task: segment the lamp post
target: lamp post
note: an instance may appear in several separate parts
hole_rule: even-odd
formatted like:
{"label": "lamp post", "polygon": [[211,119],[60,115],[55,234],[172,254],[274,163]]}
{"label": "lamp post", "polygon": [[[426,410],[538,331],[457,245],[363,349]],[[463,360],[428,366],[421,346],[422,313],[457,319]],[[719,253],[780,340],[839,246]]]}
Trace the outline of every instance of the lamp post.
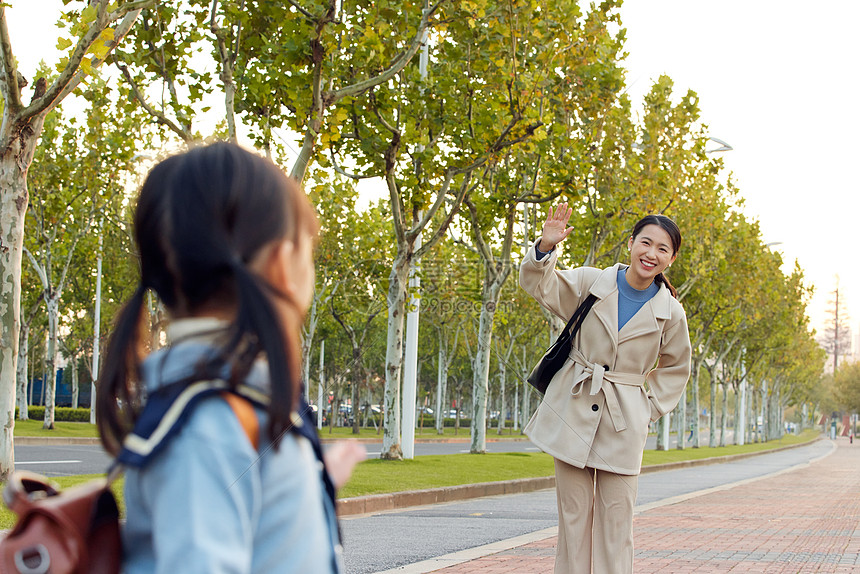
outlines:
{"label": "lamp post", "polygon": [[706,150],[706,153],[712,153],[728,151],[732,151],[734,148],[729,144],[723,140],[709,135],[708,140],[715,142],[720,146],[710,150]]}

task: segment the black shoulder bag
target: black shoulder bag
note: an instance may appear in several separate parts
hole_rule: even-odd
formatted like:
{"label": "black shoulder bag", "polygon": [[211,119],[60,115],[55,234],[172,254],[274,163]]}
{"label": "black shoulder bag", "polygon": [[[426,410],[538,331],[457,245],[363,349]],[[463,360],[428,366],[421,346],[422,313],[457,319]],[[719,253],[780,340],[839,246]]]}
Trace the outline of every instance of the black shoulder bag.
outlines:
{"label": "black shoulder bag", "polygon": [[597,298],[594,294],[589,294],[587,298],[583,301],[571,317],[567,324],[556,340],[549,348],[539,362],[534,368],[527,379],[528,383],[541,393],[545,394],[550,382],[554,376],[561,368],[569,356],[573,340],[581,325]]}

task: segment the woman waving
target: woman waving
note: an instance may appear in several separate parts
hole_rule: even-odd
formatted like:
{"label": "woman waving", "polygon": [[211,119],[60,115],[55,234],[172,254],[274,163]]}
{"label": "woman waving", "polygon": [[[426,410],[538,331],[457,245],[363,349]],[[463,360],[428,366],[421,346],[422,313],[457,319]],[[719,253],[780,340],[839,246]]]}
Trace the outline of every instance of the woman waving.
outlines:
{"label": "woman waving", "polygon": [[573,230],[567,226],[572,210],[564,203],[550,210],[540,238],[528,252],[521,267],[520,285],[545,308],[566,322],[590,293],[597,298],[574,340],[569,358],[551,381],[543,401],[524,430],[534,444],[554,457],[560,522],[555,570],[556,574],[629,573],[633,571],[632,520],[641,462],[649,425],[676,407],[690,374],[691,349],[685,313],[664,273],[676,258],[681,244],[681,233],[670,217],[649,214],[636,224],[627,242],[631,261],[602,269],[586,267],[557,271],[555,247]]}

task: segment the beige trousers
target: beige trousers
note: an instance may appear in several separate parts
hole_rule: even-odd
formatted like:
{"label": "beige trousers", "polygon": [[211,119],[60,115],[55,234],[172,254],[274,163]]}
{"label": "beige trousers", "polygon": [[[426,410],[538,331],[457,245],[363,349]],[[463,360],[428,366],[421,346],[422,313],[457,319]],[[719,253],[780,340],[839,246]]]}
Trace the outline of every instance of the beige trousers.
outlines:
{"label": "beige trousers", "polygon": [[555,466],[559,520],[558,543],[554,574],[631,574],[633,570],[633,537],[632,532],[633,512],[638,486],[638,476],[621,475],[591,468],[578,468],[556,459]]}

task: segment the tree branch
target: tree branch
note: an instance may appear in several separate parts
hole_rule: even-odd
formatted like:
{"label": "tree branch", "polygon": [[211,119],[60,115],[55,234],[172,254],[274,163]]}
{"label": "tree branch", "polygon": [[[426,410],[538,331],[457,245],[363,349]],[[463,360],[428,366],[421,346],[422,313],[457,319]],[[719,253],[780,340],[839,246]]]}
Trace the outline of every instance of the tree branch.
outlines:
{"label": "tree branch", "polygon": [[[126,3],[111,14],[107,14],[105,9],[109,0],[99,0],[99,14],[82,38],[78,42],[65,68],[41,97],[19,112],[17,121],[25,121],[53,107],[75,89],[87,75],[80,67],[82,61],[90,47],[109,24],[122,18],[121,22],[114,31],[114,39],[111,44],[108,54],[112,51],[128,33],[141,10],[154,5],[156,0],[138,0]],[[92,57],[91,67],[96,68],[104,61]]]}
{"label": "tree branch", "polygon": [[317,18],[312,14],[308,11],[302,7],[294,0],[288,0],[289,4],[290,4],[300,13],[312,22],[316,22]]}
{"label": "tree branch", "polygon": [[140,90],[139,87],[132,77],[130,72],[125,64],[115,58],[114,63],[121,72],[131,88],[133,96],[149,115],[153,117],[157,123],[162,124],[175,133],[186,143],[192,142],[193,138],[188,132],[173,121],[164,114],[155,109],[145,101],[145,97]]}
{"label": "tree branch", "polygon": [[385,70],[376,76],[325,94],[326,102],[333,103],[345,97],[356,95],[387,81],[404,69],[414,56],[425,43],[425,32],[429,25],[429,19],[446,0],[440,0],[432,6],[422,11],[422,17],[417,28],[416,33],[408,49],[395,58],[391,65]]}
{"label": "tree branch", "polygon": [[335,154],[333,149],[330,148],[330,153],[333,167],[336,172],[344,176],[353,180],[358,181],[364,179],[368,179],[376,176],[371,175],[360,175],[348,172],[340,166],[338,165]]}
{"label": "tree branch", "polygon": [[[221,79],[225,94],[225,110],[228,132],[228,137],[234,144],[237,140],[236,126],[234,110],[235,92],[235,85],[233,79],[233,67],[235,59],[231,55],[230,51],[227,46],[227,40],[224,30],[218,24],[216,20],[216,16],[218,0],[213,0],[211,10],[210,25],[210,29],[215,37],[218,50],[221,67],[220,79]],[[237,33],[236,48],[238,50],[239,39]]]}
{"label": "tree branch", "polygon": [[5,14],[5,6],[0,5],[0,58],[2,58],[0,65],[0,81],[4,86],[3,90],[5,98],[5,104],[10,116],[14,115],[22,108],[20,88],[17,76],[18,73],[8,31],[8,27]]}
{"label": "tree branch", "polygon": [[488,265],[492,265],[494,258],[492,252],[486,243],[479,225],[477,209],[468,193],[463,201],[468,209],[474,235],[476,247],[482,258]]}
{"label": "tree branch", "polygon": [[39,278],[43,288],[43,292],[48,289],[49,286],[47,277],[45,271],[39,264],[33,255],[26,246],[22,249],[32,264],[34,270]]}
{"label": "tree branch", "polygon": [[465,177],[458,194],[452,202],[451,209],[430,238],[425,241],[420,249],[415,252],[415,258],[419,258],[428,252],[445,233],[453,220],[454,216],[459,212],[459,208],[466,194],[477,188],[477,183],[475,186],[469,187],[471,179],[471,171]]}

